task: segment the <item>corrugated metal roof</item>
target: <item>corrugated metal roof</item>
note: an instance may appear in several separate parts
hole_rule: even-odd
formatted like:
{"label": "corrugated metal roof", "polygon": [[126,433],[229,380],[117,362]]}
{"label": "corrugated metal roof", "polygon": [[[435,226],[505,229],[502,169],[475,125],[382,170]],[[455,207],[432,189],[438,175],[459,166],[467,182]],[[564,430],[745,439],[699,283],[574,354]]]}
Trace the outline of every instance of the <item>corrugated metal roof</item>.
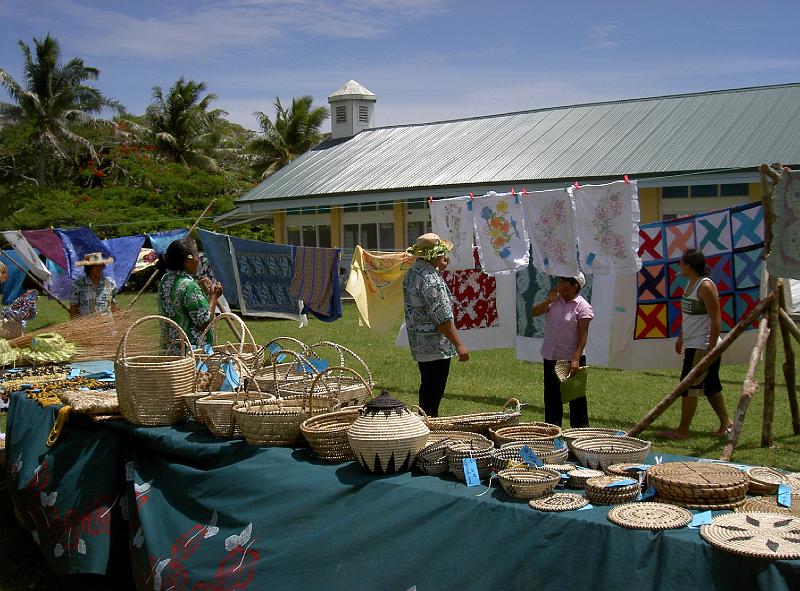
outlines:
{"label": "corrugated metal roof", "polygon": [[567,106],[458,120],[368,129],[346,140],[326,141],[282,169],[236,201],[241,204],[270,200],[472,185],[605,178],[653,175],[692,171],[752,168],[763,162],[800,163],[800,83]]}

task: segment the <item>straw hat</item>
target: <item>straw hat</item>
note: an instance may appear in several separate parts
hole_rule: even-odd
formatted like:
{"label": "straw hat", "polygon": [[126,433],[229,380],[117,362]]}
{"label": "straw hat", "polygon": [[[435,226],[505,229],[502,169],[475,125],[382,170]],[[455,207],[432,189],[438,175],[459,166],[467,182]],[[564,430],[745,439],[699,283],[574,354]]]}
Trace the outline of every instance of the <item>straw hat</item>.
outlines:
{"label": "straw hat", "polygon": [[21,355],[35,363],[60,363],[70,359],[76,354],[76,346],[66,341],[62,335],[54,333],[44,333],[34,337],[31,341],[30,349],[21,349]]}
{"label": "straw hat", "polygon": [[0,339],[0,367],[14,363],[18,357],[19,353],[17,349],[13,348],[10,344],[6,339]]}
{"label": "straw hat", "polygon": [[114,260],[113,257],[103,258],[102,252],[93,252],[85,255],[83,260],[76,262],[74,266],[93,266],[113,264]]}
{"label": "straw hat", "polygon": [[438,235],[434,233],[427,233],[418,237],[414,245],[408,248],[407,252],[420,258],[427,259],[431,259],[451,251],[454,245],[449,240],[443,239]]}

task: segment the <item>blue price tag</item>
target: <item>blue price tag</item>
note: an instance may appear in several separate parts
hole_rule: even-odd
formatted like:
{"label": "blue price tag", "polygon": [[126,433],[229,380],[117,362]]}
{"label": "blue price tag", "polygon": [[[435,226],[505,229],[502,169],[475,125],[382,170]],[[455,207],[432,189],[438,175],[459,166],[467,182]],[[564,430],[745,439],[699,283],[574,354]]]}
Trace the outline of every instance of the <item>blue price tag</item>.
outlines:
{"label": "blue price tag", "polygon": [[519,452],[523,460],[530,466],[541,467],[545,464],[537,456],[530,447],[526,445],[521,448]]}
{"label": "blue price tag", "polygon": [[639,500],[643,501],[652,497],[656,494],[656,491],[654,487],[650,486],[644,492],[640,494],[639,499]]}
{"label": "blue price tag", "polygon": [[299,372],[309,372],[313,369],[320,373],[329,367],[329,363],[325,360],[321,359],[309,359],[307,364],[303,364],[299,363],[296,364],[296,370]]}
{"label": "blue price tag", "polygon": [[199,361],[197,365],[197,371],[202,373],[208,371],[208,367],[207,366],[204,362],[200,361]]}
{"label": "blue price tag", "polygon": [[688,527],[692,529],[696,529],[700,528],[700,526],[711,523],[713,518],[711,511],[705,511],[695,514],[692,519],[693,520],[689,523]]}
{"label": "blue price tag", "polygon": [[79,376],[81,372],[80,368],[71,368],[69,375],[70,378],[78,377]]}
{"label": "blue price tag", "polygon": [[214,351],[212,347],[209,343],[205,343],[203,347],[204,352],[209,355],[214,354]]}
{"label": "blue price tag", "polygon": [[231,362],[224,362],[221,367],[223,370],[225,377],[219,391],[231,391],[239,387],[240,381],[238,373]]}
{"label": "blue price tag", "polygon": [[792,490],[790,485],[785,483],[781,483],[778,488],[777,497],[777,501],[780,506],[789,508],[791,505],[791,496]]}
{"label": "blue price tag", "polygon": [[10,373],[12,374],[17,373],[21,373],[23,370],[20,368],[11,368],[5,370],[5,373]]}
{"label": "blue price tag", "polygon": [[627,435],[625,431],[619,430],[621,431],[617,431],[615,434],[616,437],[623,437]]}
{"label": "blue price tag", "polygon": [[463,458],[462,462],[464,470],[466,483],[468,487],[480,485],[480,479],[477,464],[475,458]]}
{"label": "blue price tag", "polygon": [[586,260],[587,265],[591,266],[592,265],[596,255],[592,252],[590,252]]}
{"label": "blue price tag", "polygon": [[578,509],[578,511],[581,511],[593,509],[595,507],[590,503],[588,503],[588,504]]}
{"label": "blue price tag", "polygon": [[611,482],[605,485],[604,488],[614,488],[618,487],[627,486],[638,483],[638,481],[636,480],[626,478],[618,481]]}
{"label": "blue price tag", "polygon": [[553,445],[554,449],[562,449],[565,447],[565,443],[560,438],[556,437],[553,442]]}

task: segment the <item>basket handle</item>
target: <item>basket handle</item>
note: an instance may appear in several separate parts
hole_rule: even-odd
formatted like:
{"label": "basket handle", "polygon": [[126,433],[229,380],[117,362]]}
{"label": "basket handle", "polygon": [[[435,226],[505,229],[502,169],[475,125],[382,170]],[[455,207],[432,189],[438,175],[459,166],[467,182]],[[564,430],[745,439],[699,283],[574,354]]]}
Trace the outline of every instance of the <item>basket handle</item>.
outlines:
{"label": "basket handle", "polygon": [[286,341],[291,343],[295,345],[297,349],[301,351],[306,354],[309,348],[305,343],[293,337],[285,336],[280,336],[274,338],[268,342],[263,346],[263,349],[266,350],[268,355],[273,354],[269,351],[269,347],[274,344],[277,344],[282,341]]}
{"label": "basket handle", "polygon": [[[277,384],[278,378],[278,372],[277,368],[278,362],[278,358],[282,355],[288,355],[295,358],[296,361],[301,364],[303,373],[310,373],[314,376],[320,372],[308,361],[307,357],[302,354],[287,349],[283,349],[269,356],[271,362],[273,371],[273,379]],[[287,379],[292,370],[293,364],[289,364],[283,377]]]}
{"label": "basket handle", "polygon": [[189,355],[194,360],[195,356],[191,341],[181,327],[174,321],[166,317],[158,315],[150,315],[142,318],[133,323],[127,330],[120,341],[115,357],[115,361],[119,361],[120,357],[126,357],[126,344],[127,340],[134,329],[144,323],[154,321],[165,322],[177,330],[182,339],[181,345],[184,353],[188,351]]}
{"label": "basket handle", "polygon": [[520,412],[521,408],[521,402],[515,398],[511,398],[503,405],[502,409],[505,413],[510,407],[514,406],[512,411],[511,409],[511,413],[515,413]]}
{"label": "basket handle", "polygon": [[411,408],[412,412],[415,412],[420,415],[423,419],[426,423],[429,418],[427,414],[425,412],[420,406],[414,405]]}
{"label": "basket handle", "polygon": [[[201,334],[198,344],[201,348],[203,343],[205,343],[208,331],[215,328],[218,321],[222,319],[228,321],[232,320],[238,324],[240,329],[239,336],[238,352],[241,354],[243,352],[246,338],[248,338],[250,343],[255,345],[255,341],[249,329],[244,322],[238,315],[229,312],[225,312],[213,317]],[[217,331],[213,331],[212,344],[217,345]]]}
{"label": "basket handle", "polygon": [[[367,389],[368,395],[371,400],[372,396],[372,387],[358,372],[351,368],[342,366],[340,367],[333,367],[325,369],[316,376],[310,386],[309,393],[312,394],[315,392],[317,385],[320,380],[323,380],[322,383],[325,388],[327,393],[330,395],[331,391],[327,382],[322,379],[328,372],[339,371],[338,381],[337,382],[340,390],[341,386],[341,379],[344,373],[352,373]],[[309,407],[311,403],[311,399],[309,399]]]}
{"label": "basket handle", "polygon": [[344,355],[346,354],[352,357],[362,365],[363,369],[363,373],[367,375],[367,380],[364,381],[372,387],[375,383],[372,374],[368,366],[364,360],[352,350],[340,344],[329,341],[321,341],[308,348],[311,350],[315,347],[320,346],[328,346],[336,349],[340,358],[341,367],[345,367],[345,360]]}

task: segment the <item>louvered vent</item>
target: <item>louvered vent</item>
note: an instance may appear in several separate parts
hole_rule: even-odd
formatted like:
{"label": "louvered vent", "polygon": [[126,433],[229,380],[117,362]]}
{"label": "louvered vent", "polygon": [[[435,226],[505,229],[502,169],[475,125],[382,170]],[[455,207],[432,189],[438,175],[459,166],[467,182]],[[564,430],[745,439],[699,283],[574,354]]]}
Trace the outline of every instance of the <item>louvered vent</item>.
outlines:
{"label": "louvered vent", "polygon": [[336,124],[346,124],[347,122],[346,110],[346,106],[342,105],[336,107]]}
{"label": "louvered vent", "polygon": [[365,124],[369,122],[368,115],[369,115],[367,106],[358,106],[358,117],[359,123],[365,123]]}

